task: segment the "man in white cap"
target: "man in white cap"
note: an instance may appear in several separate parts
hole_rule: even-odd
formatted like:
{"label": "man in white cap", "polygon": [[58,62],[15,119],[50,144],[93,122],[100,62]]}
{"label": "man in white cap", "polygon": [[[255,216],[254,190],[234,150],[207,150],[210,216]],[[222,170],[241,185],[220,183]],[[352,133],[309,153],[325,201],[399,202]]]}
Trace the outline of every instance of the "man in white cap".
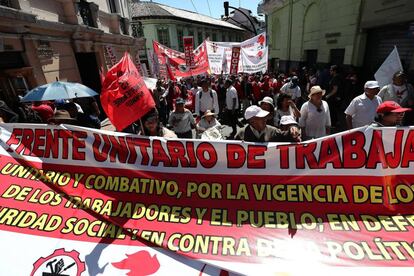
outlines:
{"label": "man in white cap", "polygon": [[369,124],[373,122],[376,115],[376,111],[378,107],[382,102],[381,98],[377,95],[380,91],[380,87],[377,81],[367,81],[364,86],[364,93],[354,98],[349,105],[345,111],[347,127],[349,129],[361,127]]}
{"label": "man in white cap", "polygon": [[248,142],[300,142],[300,132],[298,127],[293,126],[287,131],[282,131],[272,126],[266,125],[266,116],[270,113],[262,109],[259,106],[253,105],[246,109],[245,114],[245,118],[249,124],[243,128],[235,135],[235,140],[242,140]]}

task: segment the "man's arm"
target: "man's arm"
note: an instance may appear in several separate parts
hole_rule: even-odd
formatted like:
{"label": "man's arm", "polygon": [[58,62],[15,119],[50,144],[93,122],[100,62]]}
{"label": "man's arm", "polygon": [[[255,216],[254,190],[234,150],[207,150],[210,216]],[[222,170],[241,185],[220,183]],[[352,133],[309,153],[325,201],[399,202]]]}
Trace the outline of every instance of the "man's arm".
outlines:
{"label": "man's arm", "polygon": [[197,91],[195,97],[194,96],[195,102],[195,112],[197,115],[197,116],[201,115],[199,114],[200,110],[200,102],[199,97],[200,97],[199,93],[201,92]]}
{"label": "man's arm", "polygon": [[336,95],[338,90],[338,85],[334,85],[332,88],[332,89],[328,95],[326,97],[327,100],[332,97]]}

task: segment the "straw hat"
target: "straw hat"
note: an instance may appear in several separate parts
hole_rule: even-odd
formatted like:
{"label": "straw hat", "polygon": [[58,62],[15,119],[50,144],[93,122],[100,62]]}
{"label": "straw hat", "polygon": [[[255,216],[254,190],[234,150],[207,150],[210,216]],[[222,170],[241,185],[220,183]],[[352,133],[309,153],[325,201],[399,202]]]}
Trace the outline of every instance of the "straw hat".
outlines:
{"label": "straw hat", "polygon": [[311,89],[309,94],[308,97],[311,98],[311,96],[315,94],[322,93],[322,96],[326,94],[324,93],[327,91],[323,90],[320,86],[313,86]]}
{"label": "straw hat", "polygon": [[216,114],[212,112],[210,111],[212,110],[206,110],[203,115],[202,118],[204,118],[208,116],[215,116]]}

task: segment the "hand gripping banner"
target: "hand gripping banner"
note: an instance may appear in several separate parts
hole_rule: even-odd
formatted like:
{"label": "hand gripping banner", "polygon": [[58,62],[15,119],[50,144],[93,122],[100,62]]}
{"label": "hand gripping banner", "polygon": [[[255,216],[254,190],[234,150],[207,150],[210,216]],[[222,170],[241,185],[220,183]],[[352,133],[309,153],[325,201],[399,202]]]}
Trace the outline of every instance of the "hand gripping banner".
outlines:
{"label": "hand gripping banner", "polygon": [[293,275],[316,270],[319,275],[332,275],[348,268],[357,268],[361,275],[389,273],[405,266],[410,270],[414,265],[414,175],[414,128],[383,128],[365,127],[299,144],[274,143],[260,144],[231,141],[215,142],[196,140],[169,140],[101,131],[66,125],[57,126],[14,124],[2,124],[0,130],[0,234],[4,250],[0,251],[1,275],[237,275],[278,275],[281,271]]}

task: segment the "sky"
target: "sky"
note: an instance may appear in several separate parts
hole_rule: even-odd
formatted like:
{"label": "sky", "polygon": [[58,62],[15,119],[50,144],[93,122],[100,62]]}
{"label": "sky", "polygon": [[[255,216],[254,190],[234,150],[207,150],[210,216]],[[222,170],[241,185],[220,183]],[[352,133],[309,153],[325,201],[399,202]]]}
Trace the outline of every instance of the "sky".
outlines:
{"label": "sky", "polygon": [[[155,2],[173,7],[184,9],[196,12],[219,19],[224,13],[223,0],[152,0]],[[251,10],[254,15],[257,15],[257,7],[260,0],[229,0],[229,5],[235,7],[242,7]],[[233,11],[230,7],[229,12]]]}

